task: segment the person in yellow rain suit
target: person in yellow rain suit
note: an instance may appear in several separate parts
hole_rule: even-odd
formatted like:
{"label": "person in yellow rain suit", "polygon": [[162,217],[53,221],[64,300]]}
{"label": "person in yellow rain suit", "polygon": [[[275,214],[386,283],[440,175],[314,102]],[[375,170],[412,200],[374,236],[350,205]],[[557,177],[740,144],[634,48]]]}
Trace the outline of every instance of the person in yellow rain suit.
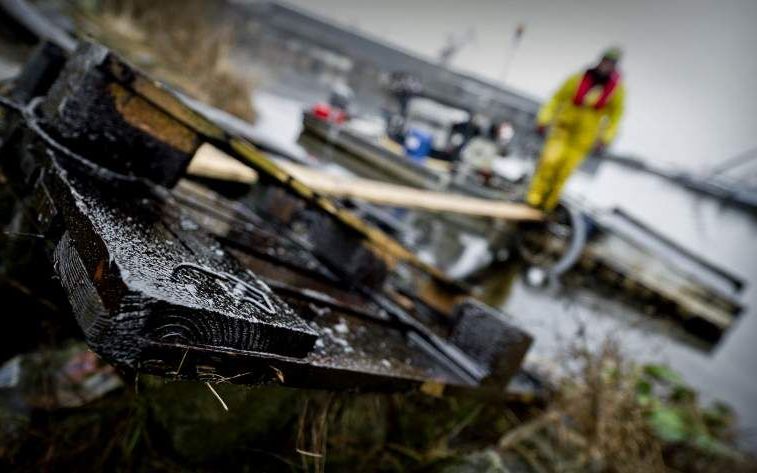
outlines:
{"label": "person in yellow rain suit", "polygon": [[622,115],[625,91],[617,65],[622,52],[616,47],[605,51],[597,65],[589,69],[570,76],[548,102],[543,105],[537,116],[537,131],[546,139],[536,171],[532,178],[526,198],[527,204],[548,212],[553,210],[559,202],[561,191],[570,176],[593,148],[599,154],[608,146],[615,136]]}

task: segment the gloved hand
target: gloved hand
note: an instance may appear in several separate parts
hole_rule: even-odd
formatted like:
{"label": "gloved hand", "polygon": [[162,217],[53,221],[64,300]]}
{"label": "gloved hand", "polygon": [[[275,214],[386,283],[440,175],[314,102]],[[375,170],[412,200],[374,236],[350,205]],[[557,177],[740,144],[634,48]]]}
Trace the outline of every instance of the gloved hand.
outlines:
{"label": "gloved hand", "polygon": [[544,125],[538,124],[540,125],[537,125],[535,130],[538,135],[542,137],[544,137],[546,134],[546,126]]}

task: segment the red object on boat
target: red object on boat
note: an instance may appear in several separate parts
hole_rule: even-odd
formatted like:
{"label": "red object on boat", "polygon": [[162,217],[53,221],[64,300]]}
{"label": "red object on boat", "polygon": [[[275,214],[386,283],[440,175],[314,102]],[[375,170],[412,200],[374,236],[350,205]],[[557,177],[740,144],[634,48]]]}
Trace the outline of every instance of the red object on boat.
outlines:
{"label": "red object on boat", "polygon": [[328,119],[331,113],[331,108],[328,104],[322,103],[317,103],[312,107],[311,111],[315,117],[323,119]]}
{"label": "red object on boat", "polygon": [[346,119],[346,114],[344,110],[330,106],[329,104],[323,103],[317,103],[312,107],[311,111],[315,117],[327,121],[337,123],[343,123]]}

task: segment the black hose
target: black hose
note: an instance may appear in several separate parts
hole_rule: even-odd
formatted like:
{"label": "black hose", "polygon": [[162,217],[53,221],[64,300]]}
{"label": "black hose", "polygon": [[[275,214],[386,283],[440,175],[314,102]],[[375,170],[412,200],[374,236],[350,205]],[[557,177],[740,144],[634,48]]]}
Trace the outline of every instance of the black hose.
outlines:
{"label": "black hose", "polygon": [[571,239],[567,251],[552,267],[547,269],[550,280],[555,280],[572,268],[580,258],[586,245],[588,232],[588,227],[585,214],[573,206],[565,206],[569,215],[571,231]]}
{"label": "black hose", "polygon": [[[566,251],[556,262],[548,267],[544,267],[537,264],[533,253],[527,249],[523,240],[521,233],[530,230],[523,229],[516,236],[516,247],[522,258],[534,268],[539,268],[547,281],[551,284],[556,283],[558,279],[575,265],[582,255],[588,239],[589,226],[587,220],[587,216],[575,207],[561,204],[566,209],[568,216],[568,223],[571,229],[570,236],[570,240]],[[541,224],[545,226],[541,231],[548,231],[545,222]],[[542,282],[536,282],[535,285],[542,285]]]}

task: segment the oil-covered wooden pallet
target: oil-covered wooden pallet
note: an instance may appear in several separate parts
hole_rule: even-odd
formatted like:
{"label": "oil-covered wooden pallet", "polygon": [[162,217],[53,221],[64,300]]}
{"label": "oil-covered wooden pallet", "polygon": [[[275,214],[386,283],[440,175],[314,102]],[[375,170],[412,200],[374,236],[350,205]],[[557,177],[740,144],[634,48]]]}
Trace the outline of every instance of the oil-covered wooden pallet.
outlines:
{"label": "oil-covered wooden pallet", "polygon": [[[428,383],[472,387],[491,382],[500,387],[515,373],[532,339],[502,316],[483,311],[448,322],[432,331],[416,318],[419,306],[401,307],[383,287],[383,277],[365,286],[361,279],[354,280],[315,248],[294,244],[285,227],[287,218],[269,218],[285,211],[273,205],[264,216],[224,203],[222,199],[179,190],[173,192],[157,184],[173,184],[192,151],[206,138],[242,151],[252,149],[195,115],[169,94],[99,46],[85,47],[71,57],[42,100],[10,106],[2,124],[2,166],[31,222],[49,242],[52,261],[79,324],[92,348],[111,362],[127,368],[173,376],[249,383],[276,382],[293,386],[334,388],[403,389]],[[316,195],[258,159],[258,172],[268,173],[265,185],[284,189],[290,197],[305,202],[290,209],[295,213],[307,208],[360,236],[367,226],[323,202],[314,206]],[[473,348],[477,326],[499,327],[496,337],[502,343],[481,358]],[[378,245],[385,238],[368,229],[372,243],[402,256],[396,244]],[[363,245],[360,237],[344,244]],[[309,235],[311,245],[322,241]],[[37,86],[34,96],[46,91]]]}

